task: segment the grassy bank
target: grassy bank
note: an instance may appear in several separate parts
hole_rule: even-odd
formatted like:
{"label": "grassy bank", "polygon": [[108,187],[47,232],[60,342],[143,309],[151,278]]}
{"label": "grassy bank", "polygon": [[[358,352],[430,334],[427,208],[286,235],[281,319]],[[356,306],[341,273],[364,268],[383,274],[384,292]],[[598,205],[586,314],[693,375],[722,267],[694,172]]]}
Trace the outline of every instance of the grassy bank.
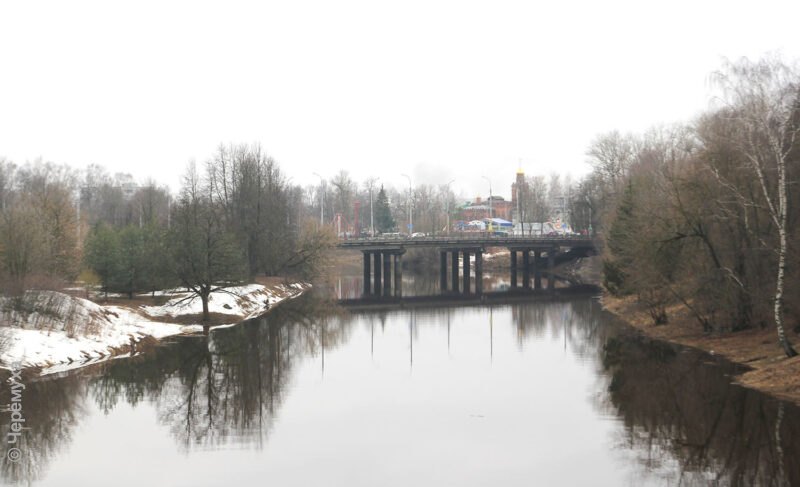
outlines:
{"label": "grassy bank", "polygon": [[[721,334],[708,334],[703,332],[700,326],[683,306],[675,306],[667,310],[669,318],[668,324],[655,326],[644,308],[637,304],[634,297],[617,298],[606,294],[603,298],[603,304],[606,309],[652,338],[668,341],[696,348],[746,366],[751,369],[734,378],[736,383],[800,405],[800,357],[786,358],[778,344],[776,332],[773,327],[761,328]],[[790,332],[790,339],[795,343],[800,342],[800,336],[794,332]]]}

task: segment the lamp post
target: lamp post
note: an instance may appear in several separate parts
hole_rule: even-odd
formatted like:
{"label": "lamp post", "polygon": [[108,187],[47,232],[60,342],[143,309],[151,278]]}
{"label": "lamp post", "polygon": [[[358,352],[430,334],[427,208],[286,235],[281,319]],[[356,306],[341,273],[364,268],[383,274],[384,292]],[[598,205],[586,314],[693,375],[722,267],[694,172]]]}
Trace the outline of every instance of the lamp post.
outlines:
{"label": "lamp post", "polygon": [[379,178],[374,178],[374,177],[367,180],[368,184],[370,200],[370,237],[375,237],[374,227],[374,223],[373,200],[373,191],[375,182],[379,180]]}
{"label": "lamp post", "polygon": [[324,179],[318,173],[314,172],[313,174],[318,177],[319,177],[321,182],[320,205],[321,209],[320,218],[320,225],[322,226],[324,223]]}
{"label": "lamp post", "polygon": [[413,219],[411,202],[412,196],[412,191],[413,191],[411,179],[408,175],[402,173],[402,176],[408,179],[409,183],[409,188],[408,211],[408,231],[409,237],[413,230]]}
{"label": "lamp post", "polygon": [[484,176],[481,176],[489,182],[489,218],[491,219],[493,218],[492,203],[492,192],[491,181],[488,177]]}
{"label": "lamp post", "polygon": [[454,179],[450,181],[445,185],[447,188],[447,192],[445,197],[446,199],[446,208],[447,234],[449,237],[450,233],[450,225],[449,202],[449,194],[450,190],[449,186],[456,180]]}

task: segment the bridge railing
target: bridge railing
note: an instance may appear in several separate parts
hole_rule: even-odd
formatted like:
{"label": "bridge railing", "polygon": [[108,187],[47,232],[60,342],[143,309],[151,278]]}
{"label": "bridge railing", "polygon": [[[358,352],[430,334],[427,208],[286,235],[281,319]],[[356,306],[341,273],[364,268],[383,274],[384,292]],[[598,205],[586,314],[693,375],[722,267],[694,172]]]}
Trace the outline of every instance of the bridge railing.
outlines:
{"label": "bridge railing", "polygon": [[592,241],[592,236],[576,234],[568,235],[503,235],[491,234],[487,233],[479,233],[442,235],[421,237],[399,236],[351,237],[339,237],[339,242],[388,242],[392,241],[401,242],[423,242],[427,241],[431,242],[461,240],[558,240],[581,240]]}
{"label": "bridge railing", "polygon": [[503,236],[481,235],[471,234],[473,235],[459,235],[428,237],[404,238],[388,238],[384,237],[341,239],[336,246],[340,248],[398,247],[403,248],[407,247],[458,246],[500,246],[504,247],[527,246],[594,246],[593,239],[588,236],[574,235],[566,236],[562,235],[546,236]]}

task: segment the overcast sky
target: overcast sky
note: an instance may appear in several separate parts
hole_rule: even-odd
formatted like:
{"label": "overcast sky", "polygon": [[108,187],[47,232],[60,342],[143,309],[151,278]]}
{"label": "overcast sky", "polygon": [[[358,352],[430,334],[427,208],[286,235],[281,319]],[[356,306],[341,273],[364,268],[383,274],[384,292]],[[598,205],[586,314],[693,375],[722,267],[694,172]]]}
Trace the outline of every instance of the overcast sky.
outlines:
{"label": "overcast sky", "polygon": [[346,168],[358,181],[374,175],[389,183],[408,185],[404,172],[416,183],[442,184],[456,178],[453,188],[465,194],[488,193],[487,175],[495,193],[507,196],[518,165],[527,173],[569,172],[577,176],[588,172],[584,152],[595,135],[608,130],[641,131],[653,125],[689,120],[708,105],[711,91],[707,75],[727,59],[779,51],[787,61],[800,58],[799,1],[719,1],[455,2],[370,2],[325,1],[247,2],[75,2],[3,1],[0,5],[0,154],[18,163],[37,158],[81,167],[93,162],[143,179],[150,176],[176,189],[188,160],[205,161],[220,143],[259,142],[296,183],[313,183]]}

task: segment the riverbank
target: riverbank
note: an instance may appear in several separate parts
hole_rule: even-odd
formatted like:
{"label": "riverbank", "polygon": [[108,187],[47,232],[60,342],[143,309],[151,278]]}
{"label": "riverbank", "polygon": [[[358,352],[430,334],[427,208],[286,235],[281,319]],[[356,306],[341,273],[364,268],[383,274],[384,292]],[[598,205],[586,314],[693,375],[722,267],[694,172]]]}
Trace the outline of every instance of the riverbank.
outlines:
{"label": "riverbank", "polygon": [[[634,297],[617,298],[606,294],[601,298],[604,308],[635,328],[653,338],[693,347],[724,358],[732,362],[747,366],[748,370],[734,378],[736,383],[800,405],[800,356],[788,359],[778,345],[776,331],[771,327],[764,329],[753,329],[722,334],[706,334],[685,308],[677,305],[668,309],[669,323],[655,327],[646,311],[636,302]],[[800,335],[789,330],[789,337],[796,346],[800,341]]]}
{"label": "riverbank", "polygon": [[[147,344],[174,335],[203,333],[201,300],[179,290],[156,293],[157,304],[149,295],[136,296],[133,300],[117,299],[101,304],[91,300],[56,291],[30,291],[20,298],[0,297],[0,321],[4,326],[0,327],[0,367],[8,369],[17,364],[26,369],[37,369],[42,376],[104,361],[117,356],[135,354],[140,344]],[[212,320],[212,328],[227,327],[264,314],[283,301],[297,297],[310,288],[310,284],[299,282],[284,282],[279,279],[263,279],[258,283],[229,288],[226,293],[212,293],[209,304]]]}

